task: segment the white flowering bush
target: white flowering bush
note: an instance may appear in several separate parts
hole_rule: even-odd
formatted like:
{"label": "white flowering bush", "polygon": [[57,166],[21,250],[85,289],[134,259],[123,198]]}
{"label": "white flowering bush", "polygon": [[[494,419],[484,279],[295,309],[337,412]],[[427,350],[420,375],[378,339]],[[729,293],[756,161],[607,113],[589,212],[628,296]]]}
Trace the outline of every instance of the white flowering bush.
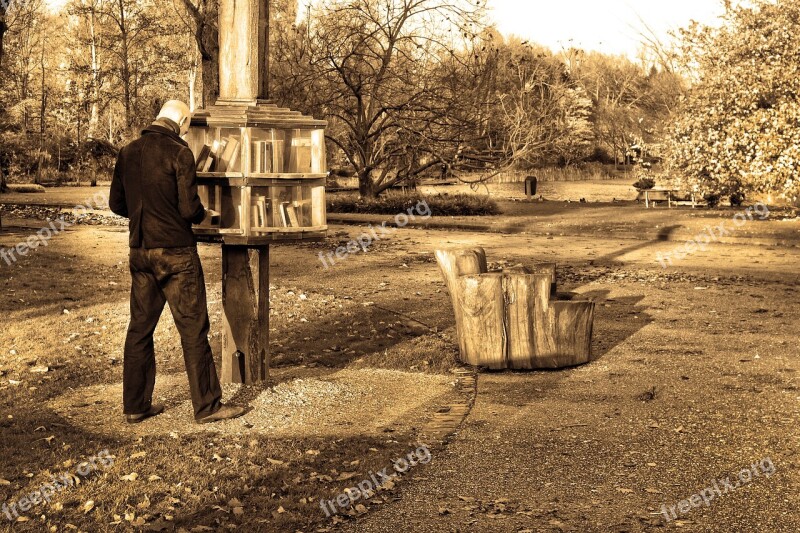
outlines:
{"label": "white flowering bush", "polygon": [[747,7],[729,7],[724,25],[719,30],[695,25],[684,32],[684,57],[698,77],[684,99],[671,130],[667,145],[669,163],[682,179],[683,188],[705,194],[734,195],[754,193],[774,194],[796,202],[800,193],[797,171],[800,164],[800,2],[781,0],[774,2],[756,0]]}

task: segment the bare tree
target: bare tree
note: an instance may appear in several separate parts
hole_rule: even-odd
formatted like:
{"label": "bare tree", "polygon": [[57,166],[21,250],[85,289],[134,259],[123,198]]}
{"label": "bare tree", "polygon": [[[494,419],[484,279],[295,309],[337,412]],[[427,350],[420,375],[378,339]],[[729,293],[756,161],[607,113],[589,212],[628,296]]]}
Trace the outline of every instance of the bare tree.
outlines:
{"label": "bare tree", "polygon": [[186,26],[192,31],[201,59],[201,70],[203,86],[202,99],[202,107],[207,107],[215,103],[219,96],[219,41],[218,18],[218,0],[181,0],[184,7],[191,19]]}
{"label": "bare tree", "polygon": [[329,119],[328,141],[339,149],[358,176],[361,196],[373,196],[401,181],[410,179],[455,157],[462,131],[446,112],[451,102],[441,94],[448,89],[441,82],[449,67],[448,62],[464,36],[473,37],[479,32],[482,9],[462,0],[389,0],[385,2],[328,0],[320,5],[320,15],[307,22],[308,27],[295,33],[292,41],[277,51],[276,68],[286,69],[275,77],[275,95],[280,102]]}

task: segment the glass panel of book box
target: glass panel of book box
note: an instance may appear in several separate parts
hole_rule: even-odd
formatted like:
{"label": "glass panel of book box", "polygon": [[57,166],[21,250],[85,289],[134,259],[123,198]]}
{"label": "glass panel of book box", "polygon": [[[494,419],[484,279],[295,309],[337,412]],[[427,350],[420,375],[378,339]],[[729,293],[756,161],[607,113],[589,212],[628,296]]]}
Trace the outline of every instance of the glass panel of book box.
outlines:
{"label": "glass panel of book box", "polygon": [[198,196],[205,207],[220,213],[219,223],[213,224],[209,221],[205,221],[195,227],[204,230],[215,230],[214,233],[236,235],[245,235],[245,229],[241,226],[242,198],[245,187],[200,182],[198,186]]}
{"label": "glass panel of book box", "polygon": [[197,172],[203,174],[211,173],[219,175],[242,174],[242,128],[192,127],[189,132],[188,141],[195,156]]}
{"label": "glass panel of book box", "polygon": [[252,186],[250,196],[250,233],[256,235],[279,231],[299,231],[303,228],[318,228],[325,225],[324,186]]}

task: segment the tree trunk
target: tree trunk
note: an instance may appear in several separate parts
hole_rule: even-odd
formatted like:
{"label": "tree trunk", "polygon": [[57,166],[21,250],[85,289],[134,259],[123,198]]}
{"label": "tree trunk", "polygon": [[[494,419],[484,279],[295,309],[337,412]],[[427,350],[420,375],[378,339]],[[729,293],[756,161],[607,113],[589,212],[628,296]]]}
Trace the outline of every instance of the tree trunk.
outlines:
{"label": "tree trunk", "polygon": [[196,91],[197,73],[198,67],[196,59],[196,55],[192,62],[188,74],[189,101],[187,102],[191,111],[194,112],[197,107],[196,96]]}
{"label": "tree trunk", "polygon": [[4,51],[4,37],[8,29],[6,21],[6,8],[5,4],[0,3],[0,70],[2,70]]}
{"label": "tree trunk", "polygon": [[484,273],[486,274],[466,275],[458,278],[455,291],[459,294],[459,308],[455,311],[460,317],[461,326],[460,343],[464,346],[461,359],[468,364],[484,366],[493,369],[507,369],[507,345],[508,333],[505,327],[504,300],[504,275],[500,273]]}
{"label": "tree trunk", "polygon": [[512,269],[501,273],[486,273],[486,256],[482,248],[449,251],[437,250],[436,256],[453,303],[461,361],[468,364],[496,369],[510,368],[515,369],[560,368],[585,363],[592,359],[591,344],[594,310],[594,303],[590,301],[554,301],[555,290],[555,265],[551,263],[535,265],[531,268]]}
{"label": "tree trunk", "polygon": [[130,67],[129,46],[129,37],[126,18],[126,13],[124,4],[124,0],[118,0],[119,12],[119,24],[121,44],[121,50],[122,70],[121,74],[123,93],[123,99],[125,111],[125,124],[126,134],[130,131],[132,124],[132,83]]}
{"label": "tree trunk", "polygon": [[[91,66],[91,94],[92,101],[87,136],[89,138],[94,138],[98,135],[99,121],[100,81],[100,72],[96,33],[96,16],[94,0],[92,0],[89,16],[90,38]],[[79,144],[83,140],[79,134]]]}
{"label": "tree trunk", "polygon": [[192,0],[183,0],[184,7],[192,18],[194,22],[194,36],[201,59],[203,89],[201,106],[205,108],[215,104],[219,97],[220,86],[219,77],[219,55],[218,4],[217,0],[199,0],[196,6]]}
{"label": "tree trunk", "polygon": [[359,190],[360,198],[373,198],[377,197],[378,192],[376,189],[371,169],[363,169],[358,172]]}

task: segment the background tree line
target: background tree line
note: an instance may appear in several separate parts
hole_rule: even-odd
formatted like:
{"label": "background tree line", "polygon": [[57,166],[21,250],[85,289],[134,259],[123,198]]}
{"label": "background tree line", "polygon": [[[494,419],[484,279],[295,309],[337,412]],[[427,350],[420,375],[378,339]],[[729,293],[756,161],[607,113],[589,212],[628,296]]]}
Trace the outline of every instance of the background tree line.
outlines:
{"label": "background tree line", "polygon": [[[627,162],[645,146],[657,158],[670,120],[685,89],[684,79],[667,61],[630,59],[571,49],[554,52],[536,44],[497,33],[482,2],[459,0],[323,0],[298,18],[296,4],[289,0],[270,1],[271,98],[279,104],[329,120],[328,137],[332,166],[358,176],[362,195],[375,195],[398,182],[426,175],[455,175],[466,181],[481,180],[503,170],[573,165],[588,161],[616,164]],[[42,0],[27,0],[0,7],[0,176],[47,183],[72,177],[103,176],[117,147],[136,136],[167,98],[182,98],[197,108],[214,102],[218,93],[217,0],[71,0],[56,13]]]}

